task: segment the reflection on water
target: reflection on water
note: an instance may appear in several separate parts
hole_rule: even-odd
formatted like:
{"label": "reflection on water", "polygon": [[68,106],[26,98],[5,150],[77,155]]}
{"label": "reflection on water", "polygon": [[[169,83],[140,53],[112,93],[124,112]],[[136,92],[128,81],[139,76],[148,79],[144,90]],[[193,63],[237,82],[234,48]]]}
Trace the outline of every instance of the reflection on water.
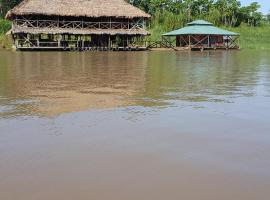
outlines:
{"label": "reflection on water", "polygon": [[[139,62],[137,57],[133,55],[121,55],[116,56],[112,54],[92,54],[52,53],[19,53],[11,54],[9,53],[5,59],[5,67],[3,68],[1,90],[5,99],[3,99],[4,105],[14,107],[7,114],[26,114],[57,115],[63,113],[84,110],[91,108],[110,108],[128,105],[130,101],[123,99],[143,87],[145,70],[146,55],[141,55]],[[127,62],[131,64],[127,68]]]}
{"label": "reflection on water", "polygon": [[265,85],[265,93],[269,88],[269,65],[268,52],[229,52],[222,51],[201,53],[191,52],[148,52],[126,53],[85,53],[37,52],[18,52],[14,53],[8,52],[1,52],[0,99],[1,116],[10,117],[20,115],[30,115],[55,116],[64,113],[87,110],[87,109],[112,108],[127,106],[164,106],[172,104],[176,101],[195,102],[233,102],[233,98],[241,96],[254,96],[260,81]]}
{"label": "reflection on water", "polygon": [[85,53],[69,52],[14,52],[0,51],[0,200],[56,200],[63,199],[67,200],[82,199],[101,200],[108,199],[117,200],[162,200],[166,199],[201,200],[268,200],[270,195],[270,111],[270,54],[266,51],[244,51],[178,52],[169,51],[157,52],[89,52]]}

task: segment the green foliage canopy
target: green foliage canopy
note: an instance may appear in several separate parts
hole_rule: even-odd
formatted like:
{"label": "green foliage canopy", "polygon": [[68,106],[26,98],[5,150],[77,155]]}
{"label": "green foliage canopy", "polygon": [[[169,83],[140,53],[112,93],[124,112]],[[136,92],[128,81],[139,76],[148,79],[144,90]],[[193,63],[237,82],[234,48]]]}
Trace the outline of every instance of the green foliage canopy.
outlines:
{"label": "green foliage canopy", "polygon": [[160,23],[169,21],[165,18],[170,17],[172,21],[183,22],[179,24],[181,24],[194,19],[205,19],[210,21],[218,25],[222,25],[234,27],[239,26],[242,22],[250,26],[259,26],[263,19],[263,15],[259,11],[260,6],[256,1],[247,6],[241,6],[240,1],[236,0],[127,0],[132,4],[140,8],[153,15],[153,18],[157,20],[156,22]]}

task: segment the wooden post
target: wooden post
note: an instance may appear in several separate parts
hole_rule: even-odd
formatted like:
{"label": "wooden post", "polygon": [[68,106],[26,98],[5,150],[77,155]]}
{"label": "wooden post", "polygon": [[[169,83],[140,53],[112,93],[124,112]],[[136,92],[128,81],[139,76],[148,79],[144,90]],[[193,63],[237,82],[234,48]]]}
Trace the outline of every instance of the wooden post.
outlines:
{"label": "wooden post", "polygon": [[38,35],[37,44],[38,47],[40,47],[40,43],[39,38],[40,40],[40,35]]}
{"label": "wooden post", "polygon": [[227,36],[227,39],[226,44],[227,42],[226,46],[226,50],[228,50],[229,46],[229,41],[228,43],[229,39],[229,36]]}
{"label": "wooden post", "polygon": [[110,51],[111,49],[111,38],[109,34],[108,43],[108,47]]}
{"label": "wooden post", "polygon": [[127,47],[129,47],[129,36],[127,36]]}
{"label": "wooden post", "polygon": [[61,44],[61,35],[58,35],[58,48],[60,48]]}
{"label": "wooden post", "polygon": [[17,34],[15,35],[14,36],[14,43],[16,48],[20,47],[19,46],[19,38],[20,38],[18,34]]}
{"label": "wooden post", "polygon": [[210,36],[208,34],[208,48],[210,48]]}
{"label": "wooden post", "polygon": [[84,50],[85,46],[85,36],[83,36],[82,41],[82,50]]}
{"label": "wooden post", "polygon": [[189,49],[191,49],[191,36],[189,34]]}
{"label": "wooden post", "polygon": [[76,51],[79,47],[79,40],[78,36],[74,37],[76,38],[76,44],[75,49]]}
{"label": "wooden post", "polygon": [[112,28],[112,24],[111,17],[110,18],[110,30]]}

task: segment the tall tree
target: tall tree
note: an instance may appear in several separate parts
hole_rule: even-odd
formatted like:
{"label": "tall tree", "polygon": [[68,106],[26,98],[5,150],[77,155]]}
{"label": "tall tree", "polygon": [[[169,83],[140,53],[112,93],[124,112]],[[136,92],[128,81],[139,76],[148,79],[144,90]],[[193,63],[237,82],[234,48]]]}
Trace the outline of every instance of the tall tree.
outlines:
{"label": "tall tree", "polygon": [[23,0],[0,0],[0,14],[2,18],[4,17],[8,10],[12,8],[16,5],[22,1]]}

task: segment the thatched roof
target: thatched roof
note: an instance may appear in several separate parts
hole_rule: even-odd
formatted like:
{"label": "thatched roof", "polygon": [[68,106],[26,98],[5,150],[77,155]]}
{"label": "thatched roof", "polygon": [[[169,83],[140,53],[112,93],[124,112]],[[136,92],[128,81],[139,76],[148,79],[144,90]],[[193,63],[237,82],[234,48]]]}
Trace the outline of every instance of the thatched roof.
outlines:
{"label": "thatched roof", "polygon": [[139,17],[148,18],[151,16],[138,8],[135,7],[123,0],[25,0],[7,13],[6,19],[11,19],[15,16],[28,15],[36,15],[59,16],[65,16],[88,17],[109,17],[134,18]]}
{"label": "thatched roof", "polygon": [[151,34],[147,31],[142,29],[78,29],[58,28],[39,28],[19,27],[13,27],[12,32],[13,33],[21,33],[40,34],[44,33],[47,34],[70,34],[87,35],[92,34],[97,35],[101,35],[105,34],[110,35],[147,35]]}

